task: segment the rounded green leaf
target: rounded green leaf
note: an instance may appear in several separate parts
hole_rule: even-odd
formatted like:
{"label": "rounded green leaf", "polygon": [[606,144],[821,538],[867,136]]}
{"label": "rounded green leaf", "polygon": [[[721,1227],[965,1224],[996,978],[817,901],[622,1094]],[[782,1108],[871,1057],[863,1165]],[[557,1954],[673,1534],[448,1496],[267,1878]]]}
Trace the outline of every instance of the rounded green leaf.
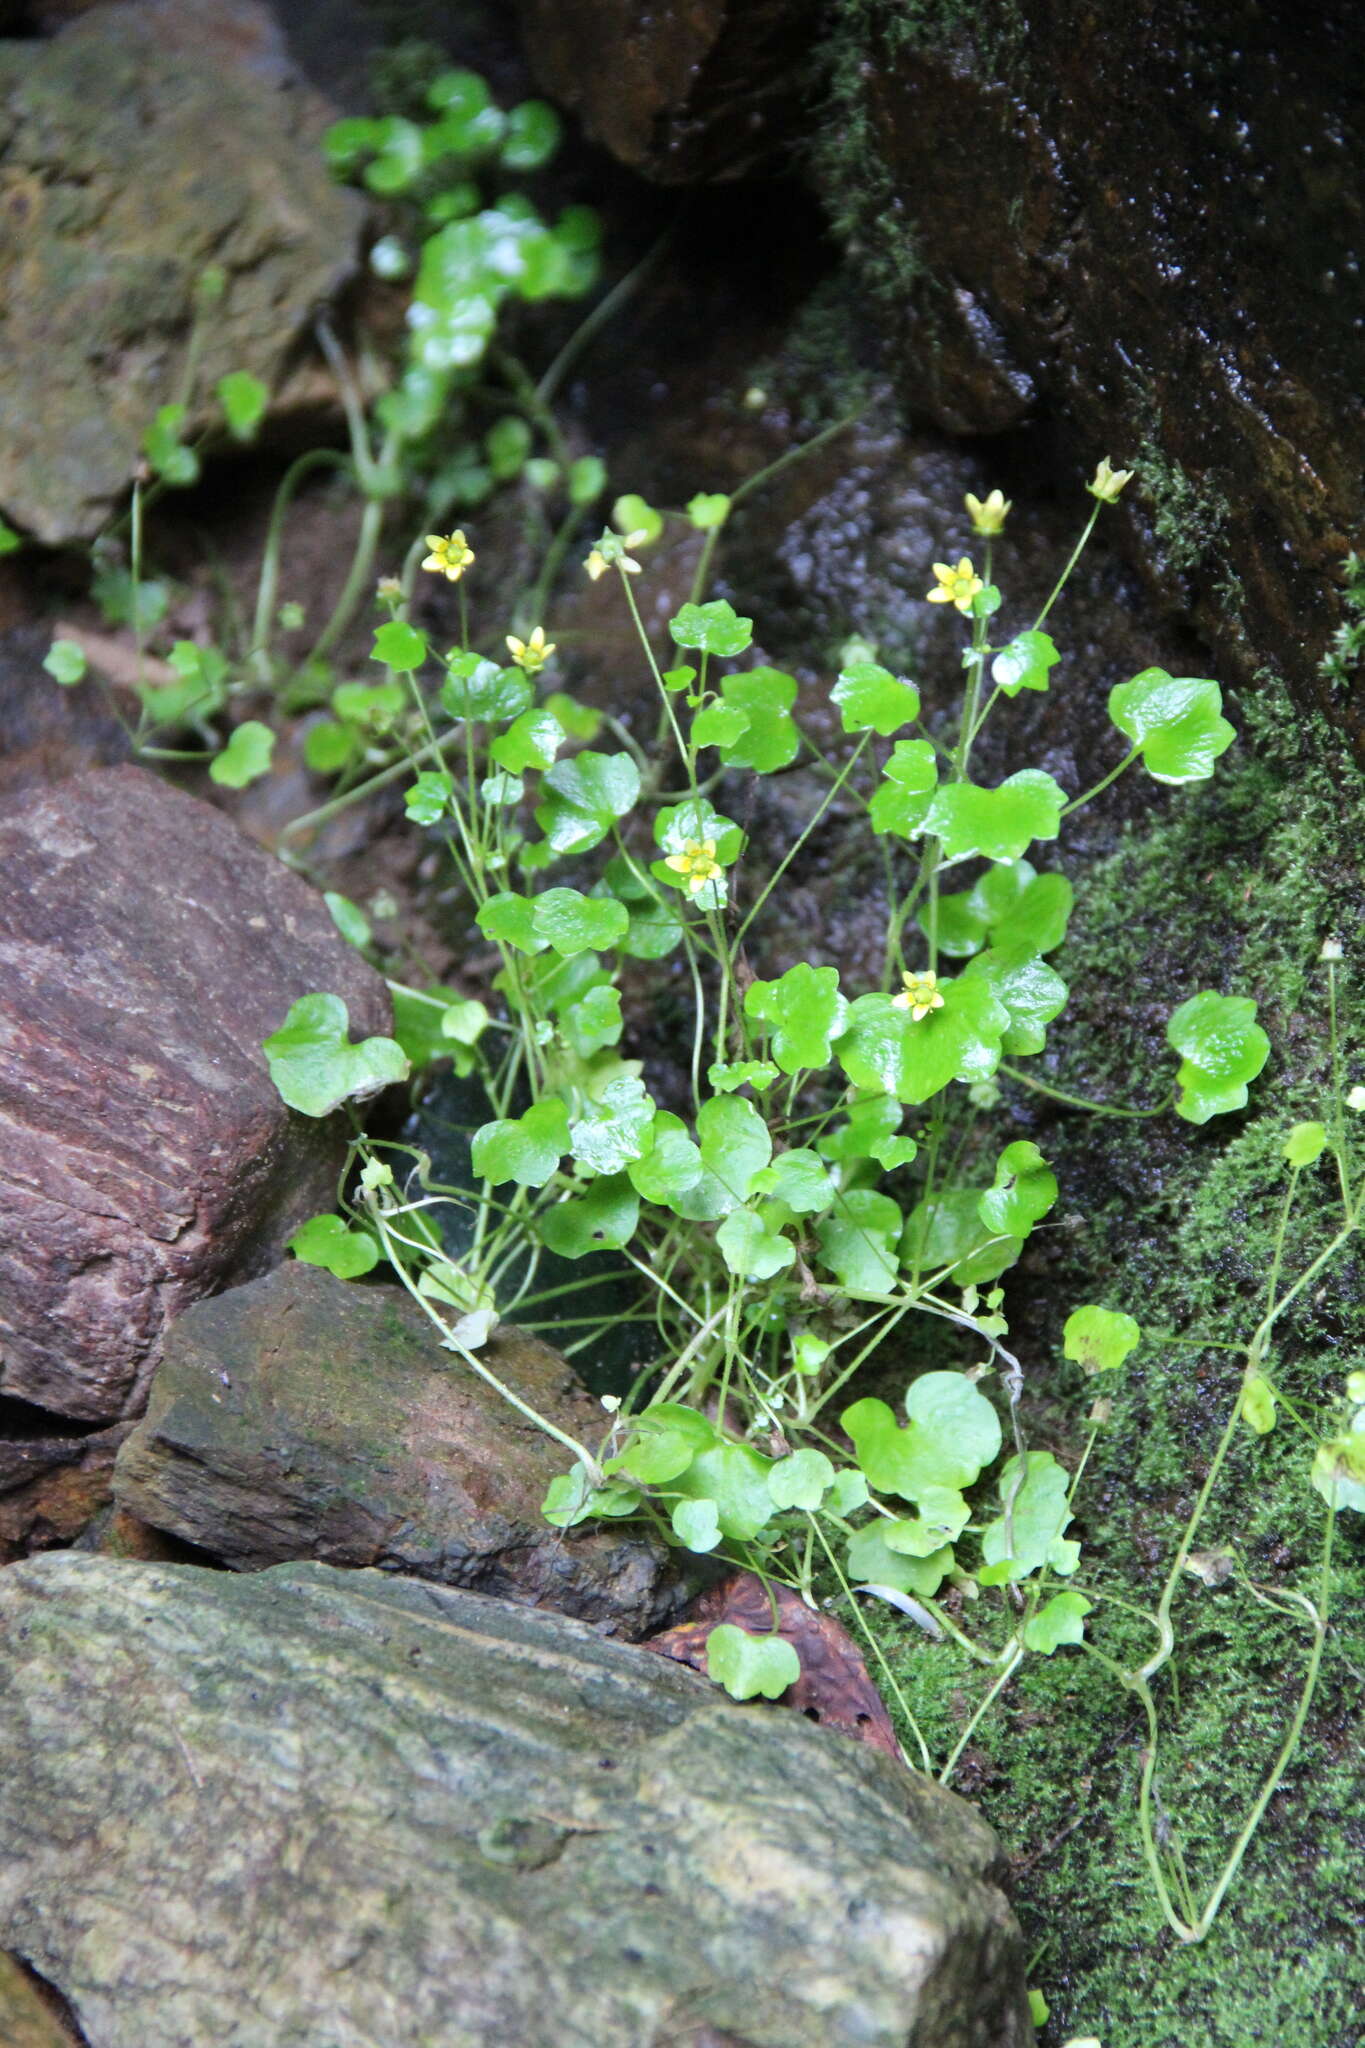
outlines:
{"label": "rounded green leaf", "polygon": [[550,889],[534,899],[533,928],[536,936],[547,942],[563,957],[594,949],[603,950],[614,946],[626,931],[629,921],[626,908],[610,898],[588,897],[574,889],[563,887]]}
{"label": "rounded green leaf", "polygon": [[844,733],[853,733],[870,729],[883,737],[890,737],[919,716],[920,695],[913,684],[899,679],[875,663],[859,662],[841,671],[831,691],[831,700],[839,706]]}
{"label": "rounded green leaf", "polygon": [[475,1173],[495,1186],[511,1180],[522,1186],[542,1186],[555,1172],[564,1153],[569,1149],[569,1128],[566,1107],[558,1098],[547,1098],[533,1104],[520,1118],[491,1121],[475,1133],[472,1146],[472,1165]]}
{"label": "rounded green leaf", "polygon": [[691,727],[691,740],[694,747],[714,746],[723,747],[734,745],[748,729],[750,721],[749,713],[737,705],[726,702],[713,702],[696,714]]}
{"label": "rounded green leaf", "polygon": [[770,1230],[760,1216],[750,1209],[740,1207],[733,1210],[721,1223],[716,1234],[716,1242],[728,1269],[741,1278],[753,1281],[770,1279],[793,1264],[796,1256],[794,1244],[779,1233]]}
{"label": "rounded green leaf", "polygon": [[948,1545],[922,1558],[891,1550],[883,1533],[884,1523],[873,1522],[852,1536],[847,1548],[847,1569],[851,1582],[890,1587],[899,1592],[925,1598],[936,1594],[954,1563],[953,1550]]}
{"label": "rounded green leaf", "polygon": [[1002,1440],[999,1420],[992,1405],[963,1374],[938,1371],[921,1376],[910,1388],[905,1399],[910,1422],[902,1429],[888,1404],[875,1398],[862,1399],[843,1412],[840,1422],[854,1444],[858,1465],[875,1491],[897,1494],[917,1504],[923,1499],[939,1503],[944,1491],[959,1492],[974,1483],[982,1470],[998,1456]]}
{"label": "rounded green leaf", "polygon": [[[1072,884],[1061,874],[1038,874],[1026,859],[992,866],[969,893],[940,897],[938,905],[938,947],[950,957],[965,957],[979,951],[988,933],[995,952],[1040,955],[1054,950],[1065,939],[1073,898]],[[927,933],[930,924],[927,907],[918,912],[919,927]]]}
{"label": "rounded green leaf", "polygon": [[721,1685],[736,1701],[760,1696],[776,1701],[800,1676],[800,1660],[794,1647],[778,1635],[756,1636],[726,1622],[712,1629],[707,1639],[707,1671],[712,1680]]}
{"label": "rounded green leaf", "polygon": [[404,621],[392,620],[377,628],[374,635],[374,647],[371,658],[398,672],[410,672],[420,668],[426,658],[428,650],[425,635]]}
{"label": "rounded green leaf", "polygon": [[1009,1015],[1009,1025],[1002,1038],[1002,1050],[1009,1055],[1034,1054],[1044,1049],[1047,1025],[1063,1011],[1069,996],[1069,985],[1035,952],[1025,946],[993,947],[972,961],[965,977],[982,981]]}
{"label": "rounded green leaf", "polygon": [[534,693],[530,679],[518,667],[501,668],[495,663],[477,655],[455,652],[448,657],[448,675],[440,690],[440,703],[451,718],[470,722],[499,723],[514,719],[531,705]]}
{"label": "rounded green leaf", "polygon": [[629,537],[633,546],[646,546],[658,539],[663,530],[663,516],[637,493],[627,493],[617,499],[612,507],[611,522],[618,534]]}
{"label": "rounded green leaf", "polygon": [[324,891],[324,901],[336,927],[346,941],[357,948],[363,948],[370,943],[372,935],[369,919],[352,900],[335,891]]}
{"label": "rounded green leaf", "polygon": [[753,1085],[759,1092],[770,1086],[778,1077],[778,1068],[769,1061],[749,1060],[737,1062],[713,1062],[707,1070],[707,1078],[711,1087],[719,1093],[730,1093],[745,1085]]}
{"label": "rounded green leaf", "polygon": [[242,789],[269,772],[276,737],[271,728],[259,721],[249,719],[234,729],[226,745],[210,762],[209,778],[220,786]]}
{"label": "rounded green leaf", "polygon": [[680,1500],[673,1505],[670,1518],[672,1528],[680,1543],[689,1550],[703,1555],[715,1549],[723,1539],[715,1504],[709,1500]]}
{"label": "rounded green leaf", "polygon": [[372,1270],[379,1262],[381,1255],[380,1247],[372,1235],[364,1231],[350,1228],[340,1216],[329,1214],[315,1217],[303,1224],[290,1239],[288,1247],[301,1262],[320,1267],[343,1279],[355,1278]]}
{"label": "rounded green leaf", "polygon": [[835,967],[816,968],[802,961],[775,981],[755,980],[745,994],[745,1013],[770,1024],[772,1056],[783,1073],[793,1074],[802,1069],[821,1068],[829,1063],[832,1041],[844,1031],[849,1005],[839,990],[839,973]]}
{"label": "rounded green leaf", "polygon": [[696,1187],[704,1175],[701,1152],[690,1138],[682,1121],[670,1112],[658,1112],[643,1137],[643,1148],[638,1158],[627,1163],[626,1170],[632,1184],[644,1199],[663,1205],[670,1205]]}
{"label": "rounded green leaf", "polygon": [[1048,688],[1049,672],[1060,658],[1055,644],[1047,633],[1034,629],[1020,633],[997,653],[992,663],[992,678],[1004,695],[1014,698],[1023,689],[1043,692]]}
{"label": "rounded green leaf", "polygon": [[674,1483],[679,1493],[693,1499],[709,1499],[715,1503],[722,1533],[728,1540],[746,1542],[757,1536],[776,1511],[768,1486],[768,1473],[772,1462],[746,1445],[724,1443],[698,1453],[689,1468]]}
{"label": "rounded green leaf", "polygon": [[1310,1165],[1318,1159],[1328,1144],[1328,1134],[1322,1122],[1300,1122],[1292,1127],[1284,1140],[1282,1151],[1291,1166],[1297,1169]]}
{"label": "rounded green leaf", "polygon": [[408,818],[419,825],[432,826],[448,813],[454,789],[453,777],[444,770],[427,770],[419,773],[415,782],[404,793],[405,812]]}
{"label": "rounded green leaf", "polygon": [[77,642],[69,639],[59,639],[53,642],[41,666],[62,686],[72,686],[82,681],[87,671],[87,662],[84,650]]}
{"label": "rounded green leaf", "polygon": [[744,729],[736,737],[721,742],[721,752],[727,766],[769,772],[790,764],[799,750],[800,734],[790,714],[798,691],[795,678],[773,668],[763,667],[726,677],[721,685],[725,708],[744,715]]}
{"label": "rounded green leaf", "polygon": [[599,986],[589,990],[579,1002],[566,1005],[560,1012],[561,1027],[572,1048],[583,1058],[589,1058],[595,1053],[619,1042],[623,1027],[619,991],[613,987]]}
{"label": "rounded green leaf", "polygon": [[730,497],[723,493],[698,493],[688,503],[685,509],[690,523],[697,529],[703,531],[715,530],[723,526],[729,514],[731,503]]}
{"label": "rounded green leaf", "polygon": [[720,1096],[708,1099],[702,1106],[697,1119],[698,1143],[703,1164],[733,1199],[732,1206],[744,1202],[752,1192],[753,1177],[770,1163],[773,1143],[765,1120],[746,1097]]}
{"label": "rounded green leaf", "polygon": [[245,371],[237,370],[228,373],[218,379],[214,389],[231,432],[238,441],[250,441],[254,436],[264,415],[269,395],[267,387],[256,377]]}
{"label": "rounded green leaf", "polygon": [[627,753],[608,755],[585,751],[570,759],[558,762],[545,774],[544,800],[535,813],[537,822],[556,853],[580,853],[600,844],[618,820],[627,815],[640,797],[640,776],[636,764]]}
{"label": "rounded green leaf", "polygon": [[542,952],[550,942],[536,928],[536,899],[523,897],[513,892],[500,892],[481,905],[476,913],[476,921],[484,937],[507,944],[527,954]]}
{"label": "rounded green leaf", "polygon": [[925,740],[897,741],[883,772],[883,780],[873,795],[869,809],[873,830],[879,834],[894,833],[907,839],[918,832],[929,809],[938,778],[937,759],[932,744]]}
{"label": "rounded green leaf", "polygon": [[881,1297],[891,1292],[896,1285],[899,1269],[898,1243],[903,1225],[902,1211],[892,1198],[875,1189],[851,1188],[839,1196],[836,1206],[822,1216],[816,1226],[821,1261],[848,1295],[855,1297]]}
{"label": "rounded green leaf", "polygon": [[995,1279],[1016,1261],[1022,1248],[1022,1236],[998,1233],[981,1218],[979,1191],[951,1186],[940,1186],[911,1212],[901,1250],[904,1262],[922,1277],[942,1271],[955,1285],[964,1286]]}
{"label": "rounded green leaf", "polygon": [[1240,1399],[1240,1414],[1251,1430],[1258,1435],[1268,1434],[1274,1428],[1276,1419],[1276,1399],[1272,1386],[1261,1374],[1251,1375],[1244,1385]]}
{"label": "rounded green leaf", "polygon": [[642,1156],[655,1115],[655,1106],[645,1086],[634,1074],[623,1074],[605,1084],[598,1099],[590,1101],[570,1126],[570,1140],[575,1162],[595,1174],[615,1175]]}
{"label": "rounded green leaf", "polygon": [[558,1203],[539,1218],[539,1233],[550,1250],[563,1257],[576,1260],[598,1250],[619,1249],[629,1243],[636,1230],[640,1201],[623,1173],[597,1178],[582,1196]]}
{"label": "rounded green leaf", "polygon": [[817,1510],[836,1477],[835,1469],[829,1458],[819,1450],[807,1448],[795,1452],[773,1464],[768,1473],[769,1490],[775,1506],[780,1510],[800,1509],[809,1512]]}
{"label": "rounded green leaf", "polygon": [[1068,1589],[1055,1594],[1024,1627],[1024,1642],[1027,1649],[1045,1655],[1052,1655],[1062,1645],[1079,1645],[1084,1639],[1084,1617],[1091,1611],[1092,1603],[1078,1591]]}
{"label": "rounded green leaf", "polygon": [[970,1520],[970,1509],[963,1495],[956,1488],[927,1485],[920,1489],[919,1514],[914,1520],[902,1520],[882,1525],[882,1533],[889,1549],[899,1554],[920,1557],[929,1556],[946,1544],[954,1543]]}
{"label": "rounded green leaf", "polygon": [[1208,679],[1176,678],[1155,666],[1110,691],[1108,709],[1113,723],[1132,741],[1149,772],[1157,779],[1175,785],[1209,778],[1215,762],[1236,737],[1235,730],[1221,715],[1221,692],[1217,683]]}
{"label": "rounded green leaf", "polygon": [[727,601],[718,600],[703,604],[685,604],[669,622],[669,631],[676,645],[723,657],[733,657],[744,651],[752,641],[752,620],[738,616]]}
{"label": "rounded green leaf", "polygon": [[562,127],[558,114],[547,102],[528,100],[511,109],[507,116],[500,152],[503,164],[509,169],[525,172],[539,169],[553,156],[561,138]]}
{"label": "rounded green leaf", "polygon": [[1141,1331],[1138,1322],[1126,1313],[1111,1311],[1093,1304],[1085,1304],[1072,1311],[1063,1327],[1063,1350],[1065,1358],[1081,1364],[1088,1374],[1117,1369],[1140,1341]]}
{"label": "rounded green leaf", "polygon": [[401,1047],[391,1038],[373,1037],[353,1044],[348,1040],[349,1018],[345,1000],[333,994],[318,993],[302,997],[291,1006],[284,1026],[263,1043],[273,1083],[287,1106],[315,1119],[326,1116],[345,1100],[363,1100],[408,1077],[411,1066]]}
{"label": "rounded green leaf", "polygon": [[776,1198],[798,1215],[816,1215],[828,1209],[836,1199],[838,1190],[819,1154],[810,1149],[797,1148],[778,1153],[770,1167],[755,1177],[754,1191]]}
{"label": "rounded green leaf", "polygon": [[1230,997],[1205,991],[1185,1001],[1172,1013],[1167,1026],[1166,1039],[1183,1056],[1177,1076],[1177,1115],[1199,1125],[1213,1117],[1246,1106],[1248,1083],[1262,1071],[1270,1052],[1269,1038],[1255,1022],[1256,1004],[1252,998]]}
{"label": "rounded green leaf", "polygon": [[940,785],[931,799],[923,819],[914,830],[916,834],[940,838],[945,861],[977,854],[999,862],[1018,859],[1034,841],[1057,838],[1066,795],[1051,775],[1041,770],[1024,768],[993,790],[962,781]]}
{"label": "rounded green leaf", "polygon": [[489,751],[494,761],[507,773],[520,776],[530,770],[545,770],[552,765],[566,735],[551,710],[541,707],[528,710],[519,715],[506,730],[492,741]]}
{"label": "rounded green leaf", "polygon": [[1069,1484],[1068,1475],[1049,1451],[1028,1452],[1021,1485],[1019,1459],[1013,1455],[1003,1468],[999,1484],[1001,1502],[1013,1498],[1010,1516],[1011,1546],[1004,1516],[988,1525],[982,1535],[982,1552],[987,1568],[979,1575],[983,1583],[1002,1583],[1021,1579],[1047,1565],[1064,1577],[1075,1571],[1080,1547],[1062,1534],[1073,1519],[1068,1505]]}
{"label": "rounded green leaf", "polygon": [[846,1030],[833,1049],[848,1078],[859,1088],[887,1094],[904,1103],[922,1103],[953,1079],[972,1081],[990,1078],[999,1064],[1002,1041],[1011,1017],[984,979],[965,976],[938,984],[944,997],[943,1007],[918,1020],[882,993],[860,997],[849,1006]]}
{"label": "rounded green leaf", "polygon": [[1028,1236],[1034,1224],[1052,1208],[1058,1195],[1057,1181],[1037,1146],[1029,1140],[1011,1142],[998,1157],[994,1185],[978,1199],[977,1213],[992,1234],[1023,1239]]}

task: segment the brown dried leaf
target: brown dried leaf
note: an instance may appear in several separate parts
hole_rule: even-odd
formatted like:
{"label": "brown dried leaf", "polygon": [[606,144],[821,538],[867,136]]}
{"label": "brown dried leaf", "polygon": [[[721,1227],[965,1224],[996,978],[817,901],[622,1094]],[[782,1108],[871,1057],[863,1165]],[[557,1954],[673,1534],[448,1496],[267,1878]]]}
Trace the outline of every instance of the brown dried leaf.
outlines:
{"label": "brown dried leaf", "polygon": [[727,1622],[758,1635],[773,1632],[775,1602],[778,1633],[797,1650],[802,1674],[780,1701],[816,1721],[903,1760],[887,1710],[848,1631],[831,1615],[809,1608],[795,1591],[779,1586],[768,1587],[755,1574],[739,1571],[706,1591],[691,1605],[688,1620],[646,1641],[643,1646],[706,1674],[706,1640],[713,1628]]}

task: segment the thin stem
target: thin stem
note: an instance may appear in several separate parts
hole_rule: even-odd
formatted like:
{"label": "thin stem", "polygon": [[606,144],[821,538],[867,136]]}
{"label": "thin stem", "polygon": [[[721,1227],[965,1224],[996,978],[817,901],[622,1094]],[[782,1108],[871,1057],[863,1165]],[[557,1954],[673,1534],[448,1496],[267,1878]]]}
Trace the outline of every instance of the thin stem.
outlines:
{"label": "thin stem", "polygon": [[1087,791],[1063,807],[1059,815],[1061,819],[1073,814],[1110,786],[1139,757],[1140,747],[1135,746],[1120,763]]}
{"label": "thin stem", "polygon": [[1174,1089],[1159,1104],[1147,1109],[1133,1109],[1104,1104],[1054,1088],[1037,1080],[1011,1065],[1002,1064],[998,1069],[999,1074],[1063,1104],[1102,1115],[1140,1119],[1161,1115],[1173,1102],[1175,1095]]}

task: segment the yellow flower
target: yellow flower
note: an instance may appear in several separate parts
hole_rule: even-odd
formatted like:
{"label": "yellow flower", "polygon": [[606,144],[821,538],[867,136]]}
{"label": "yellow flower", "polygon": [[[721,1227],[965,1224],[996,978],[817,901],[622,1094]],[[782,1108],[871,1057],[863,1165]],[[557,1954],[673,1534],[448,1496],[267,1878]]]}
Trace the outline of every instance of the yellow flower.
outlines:
{"label": "yellow flower", "polygon": [[970,558],[963,556],[955,568],[943,563],[935,563],[932,570],[938,585],[927,594],[929,602],[953,604],[961,613],[969,611],[974,596],[984,587],[981,579],[976,575]]}
{"label": "yellow flower", "polygon": [[1086,488],[1102,502],[1114,503],[1134,474],[1133,470],[1113,469],[1107,456],[1098,463],[1094,477]]}
{"label": "yellow flower", "polygon": [[683,849],[680,853],[667,856],[665,862],[667,867],[685,878],[689,893],[695,896],[704,887],[722,874],[722,867],[715,857],[717,841],[709,838],[701,841],[690,839],[684,841]]}
{"label": "yellow flower", "polygon": [[625,551],[648,540],[649,534],[643,529],[623,536],[609,531],[604,532],[598,544],[594,546],[584,564],[591,579],[596,581],[613,565],[618,566],[624,573],[637,574],[641,572],[640,565]]}
{"label": "yellow flower", "polygon": [[893,1006],[911,1011],[912,1021],[920,1021],[932,1011],[944,1007],[944,998],[935,971],[928,970],[919,973],[903,972],[903,989],[892,998]]}
{"label": "yellow flower", "polygon": [[974,531],[981,536],[989,537],[1001,533],[1012,503],[1005,499],[998,487],[990,492],[984,503],[969,491],[965,496],[965,505],[971,517]]}
{"label": "yellow flower", "polygon": [[538,626],[532,630],[528,642],[511,635],[506,636],[506,644],[511,654],[513,662],[528,675],[534,675],[540,671],[555,651],[555,643],[546,642],[544,627]]}
{"label": "yellow flower", "polygon": [[445,575],[451,582],[456,582],[476,558],[463,531],[458,530],[448,536],[428,534],[425,540],[430,551],[421,564],[423,570]]}

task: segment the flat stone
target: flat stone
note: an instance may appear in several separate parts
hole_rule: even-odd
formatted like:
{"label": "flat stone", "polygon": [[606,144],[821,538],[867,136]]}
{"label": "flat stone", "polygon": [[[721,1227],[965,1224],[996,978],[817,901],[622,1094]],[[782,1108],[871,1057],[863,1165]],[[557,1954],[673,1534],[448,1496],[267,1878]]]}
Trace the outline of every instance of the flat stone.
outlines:
{"label": "flat stone", "polygon": [[567,1619],[446,1588],[305,1564],[244,1576],[68,1555],[29,1560],[0,1574],[0,1939],[62,1992],[98,2048],[415,2048],[650,2048],[667,2040],[722,2040],[738,2048],[1028,2048],[1022,1938],[995,1880],[1001,1862],[994,1836],[966,1804],[882,1755],[787,1714],[732,1705],[693,1674]]}
{"label": "flat stone", "polygon": [[319,142],[331,110],[293,74],[277,22],[258,0],[129,0],[80,14],[49,39],[0,44],[0,417],[0,508],[11,524],[50,544],[86,539],[100,530],[139,466],[142,437],[161,405],[179,400],[199,284],[210,264],[225,272],[225,292],[202,316],[191,422],[223,429],[212,386],[226,371],[247,370],[271,386],[277,415],[301,401],[316,410],[317,390],[293,378],[292,353],[314,312],[354,270],[363,204],[328,175]]}
{"label": "flat stone", "polygon": [[0,820],[0,1183],[7,1225],[0,1239],[0,1392],[66,1416],[109,1421],[140,1409],[168,1319],[199,1296],[269,1268],[300,1221],[331,1206],[345,1145],[339,1120],[312,1121],[284,1110],[260,1048],[299,996],[322,989],[346,1000],[355,1037],[386,1031],[391,1017],[384,983],[338,935],[320,895],[272,857],[247,843],[225,815],[142,770],[130,766],[80,774],[46,792],[24,794]]}
{"label": "flat stone", "polygon": [[[194,1305],[170,1329],[144,1418],[122,1448],[114,1485],[122,1509],[243,1571],[306,1557],[345,1567],[375,1566],[556,1608],[639,1636],[675,1617],[686,1592],[661,1545],[609,1526],[563,1533],[545,1523],[540,1508],[551,1480],[572,1465],[572,1455],[517,1411],[457,1356],[443,1349],[431,1323],[401,1286],[350,1284],[292,1259],[266,1278]],[[605,1414],[558,1352],[526,1333],[504,1326],[481,1355],[488,1368],[555,1426],[595,1449],[604,1434]]]}

